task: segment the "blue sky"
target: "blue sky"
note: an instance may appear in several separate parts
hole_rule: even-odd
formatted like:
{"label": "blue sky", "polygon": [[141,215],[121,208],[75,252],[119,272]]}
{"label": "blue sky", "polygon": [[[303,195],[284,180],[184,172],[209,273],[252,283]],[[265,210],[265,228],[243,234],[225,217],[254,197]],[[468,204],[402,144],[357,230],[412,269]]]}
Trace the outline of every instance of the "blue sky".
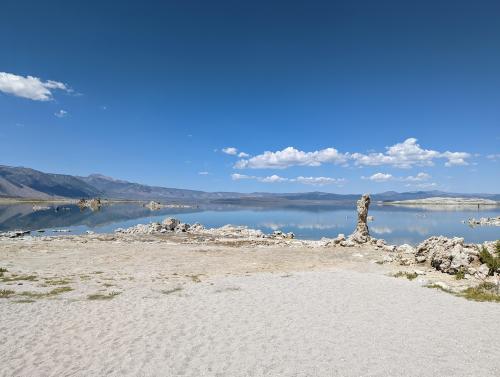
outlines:
{"label": "blue sky", "polygon": [[500,3],[491,1],[348,1],[308,2],[162,1],[88,1],[84,2],[3,0],[0,38],[0,164],[30,167],[44,171],[81,175],[96,173],[148,184],[215,191],[320,191],[348,193],[434,189],[459,192],[498,192],[500,176]]}

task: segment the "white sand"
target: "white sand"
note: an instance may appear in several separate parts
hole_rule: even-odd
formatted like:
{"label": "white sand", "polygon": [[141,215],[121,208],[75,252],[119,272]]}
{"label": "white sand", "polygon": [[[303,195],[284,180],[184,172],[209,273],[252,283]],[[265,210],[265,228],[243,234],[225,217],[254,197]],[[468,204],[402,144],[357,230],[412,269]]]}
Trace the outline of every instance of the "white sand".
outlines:
{"label": "white sand", "polygon": [[[0,376],[388,376],[500,376],[499,340],[500,336],[500,304],[472,302],[438,291],[421,287],[417,282],[385,276],[384,266],[373,265],[357,255],[346,258],[322,250],[311,251],[274,248],[238,249],[197,247],[193,245],[142,244],[124,245],[102,242],[83,244],[37,242],[35,246],[12,242],[0,244],[0,263],[27,272],[30,268],[42,275],[50,273],[72,277],[75,290],[52,299],[40,299],[28,304],[16,303],[14,298],[0,299]],[[84,297],[106,281],[116,283],[114,289],[123,293],[109,301],[89,301]],[[199,284],[184,276],[192,263],[193,274],[206,268]],[[324,262],[320,269],[305,263],[309,258],[315,263]],[[166,295],[162,290],[177,287],[183,289]],[[91,277],[78,279],[73,273]],[[363,260],[357,264],[351,261],[357,259]]]}

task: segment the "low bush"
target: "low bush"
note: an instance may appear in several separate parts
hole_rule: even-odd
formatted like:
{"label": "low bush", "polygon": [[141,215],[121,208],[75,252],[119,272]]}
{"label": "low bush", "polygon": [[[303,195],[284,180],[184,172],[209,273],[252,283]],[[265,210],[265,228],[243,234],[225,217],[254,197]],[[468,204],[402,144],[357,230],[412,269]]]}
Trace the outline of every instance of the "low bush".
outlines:
{"label": "low bush", "polygon": [[[486,264],[489,268],[489,275],[493,275],[494,272],[500,269],[500,256],[497,256],[493,255],[483,246],[480,252],[479,256],[480,262]],[[497,241],[496,247],[498,251],[498,248],[499,242]]]}

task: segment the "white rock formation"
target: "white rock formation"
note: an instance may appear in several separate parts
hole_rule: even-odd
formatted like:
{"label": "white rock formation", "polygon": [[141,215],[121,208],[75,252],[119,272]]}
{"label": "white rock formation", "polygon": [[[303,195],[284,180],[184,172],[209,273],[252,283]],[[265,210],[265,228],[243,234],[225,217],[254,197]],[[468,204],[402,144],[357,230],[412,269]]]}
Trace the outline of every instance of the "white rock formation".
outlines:
{"label": "white rock formation", "polygon": [[437,237],[430,237],[418,245],[415,255],[415,259],[419,263],[429,262],[433,267],[442,272],[454,274],[461,270],[465,270],[474,262],[478,262],[479,249],[476,244],[464,244],[464,239],[459,237],[449,238],[441,236]]}
{"label": "white rock formation", "polygon": [[468,219],[467,222],[470,226],[500,226],[500,216],[496,217],[490,217],[477,219],[473,218]]}
{"label": "white rock formation", "polygon": [[370,203],[370,196],[367,194],[363,194],[361,198],[357,202],[357,210],[358,216],[356,228],[353,234],[350,235],[348,241],[356,243],[365,243],[371,240],[367,223],[368,211]]}

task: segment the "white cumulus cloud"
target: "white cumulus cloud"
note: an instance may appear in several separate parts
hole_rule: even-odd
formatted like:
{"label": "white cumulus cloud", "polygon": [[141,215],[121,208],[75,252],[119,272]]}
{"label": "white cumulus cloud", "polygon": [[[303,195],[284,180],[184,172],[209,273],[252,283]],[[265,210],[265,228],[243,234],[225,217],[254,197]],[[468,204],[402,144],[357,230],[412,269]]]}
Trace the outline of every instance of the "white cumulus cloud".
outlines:
{"label": "white cumulus cloud", "polygon": [[397,181],[406,182],[420,182],[429,180],[431,177],[428,173],[421,172],[414,176],[398,177],[394,176],[391,174],[379,172],[367,177],[362,176],[361,178],[377,182]]}
{"label": "white cumulus cloud", "polygon": [[394,179],[393,175],[384,173],[376,173],[368,177],[362,177],[362,179],[366,179],[377,182],[385,182]]}
{"label": "white cumulus cloud", "polygon": [[258,178],[259,181],[266,183],[278,183],[288,181],[290,180],[288,178],[284,178],[277,175],[272,175],[266,177]]}
{"label": "white cumulus cloud", "polygon": [[254,179],[255,177],[250,176],[242,174],[235,173],[231,175],[232,180],[237,180],[250,179]]}
{"label": "white cumulus cloud", "polygon": [[0,91],[12,95],[37,101],[48,101],[53,99],[53,90],[62,90],[67,92],[71,92],[67,85],[61,82],[50,80],[44,82],[39,78],[31,76],[26,76],[26,77],[4,72],[0,72]]}
{"label": "white cumulus cloud", "polygon": [[249,154],[242,151],[239,151],[237,148],[233,147],[227,147],[222,149],[222,152],[226,154],[234,156],[238,156],[240,158],[247,158],[251,156]]}
{"label": "white cumulus cloud", "polygon": [[54,113],[55,116],[59,118],[63,118],[67,116],[68,114],[68,112],[64,110],[62,110],[62,109]]}
{"label": "white cumulus cloud", "polygon": [[347,155],[339,153],[335,148],[328,148],[312,152],[306,152],[298,150],[292,147],[288,147],[280,151],[275,152],[267,151],[260,155],[247,159],[238,160],[234,167],[241,169],[246,168],[258,169],[271,168],[283,169],[292,166],[319,166],[324,163],[328,163],[341,164],[347,162]]}
{"label": "white cumulus cloud", "polygon": [[276,174],[269,176],[254,176],[235,173],[231,175],[232,180],[254,180],[265,183],[270,183],[297,182],[303,184],[321,186],[329,184],[341,184],[345,182],[345,179],[341,178],[321,177],[307,177],[301,176],[294,178],[290,178],[282,177]]}
{"label": "white cumulus cloud", "polygon": [[489,160],[491,160],[495,162],[499,160],[500,160],[500,154],[490,154],[486,156]]}
{"label": "white cumulus cloud", "polygon": [[312,185],[321,186],[329,184],[340,184],[346,181],[342,178],[336,179],[338,178],[325,177],[319,176],[321,177],[306,177],[300,176],[295,179],[295,181],[305,184]]}
{"label": "white cumulus cloud", "polygon": [[229,155],[237,155],[238,151],[237,148],[231,147],[227,147],[222,149],[222,152]]}
{"label": "white cumulus cloud", "polygon": [[[319,166],[326,163],[341,165],[346,165],[351,161],[357,166],[391,166],[401,168],[410,168],[416,166],[433,166],[436,160],[440,159],[445,160],[445,166],[449,166],[468,165],[467,159],[471,158],[471,154],[466,152],[452,152],[448,151],[442,152],[422,148],[417,142],[416,138],[409,138],[404,141],[386,148],[385,152],[360,153],[356,152],[348,152],[342,153],[334,148],[327,148],[315,151],[302,151],[290,146],[282,150],[274,151],[266,151],[259,155],[248,158],[243,157],[235,163],[234,168],[241,169],[251,168],[252,169],[283,169],[294,166]],[[231,154],[237,155],[237,148],[231,148]]]}
{"label": "white cumulus cloud", "polygon": [[430,175],[426,173],[421,172],[414,176],[409,176],[402,179],[404,180],[414,182],[425,181],[431,178],[431,176]]}
{"label": "white cumulus cloud", "polygon": [[374,166],[387,165],[402,168],[409,168],[413,166],[434,166],[434,159],[447,159],[445,166],[463,165],[467,165],[466,159],[471,157],[470,153],[462,152],[442,152],[424,149],[420,147],[415,138],[407,138],[404,142],[395,144],[386,148],[386,153],[371,153],[367,154],[357,153],[353,153],[350,158],[354,160],[355,165]]}

